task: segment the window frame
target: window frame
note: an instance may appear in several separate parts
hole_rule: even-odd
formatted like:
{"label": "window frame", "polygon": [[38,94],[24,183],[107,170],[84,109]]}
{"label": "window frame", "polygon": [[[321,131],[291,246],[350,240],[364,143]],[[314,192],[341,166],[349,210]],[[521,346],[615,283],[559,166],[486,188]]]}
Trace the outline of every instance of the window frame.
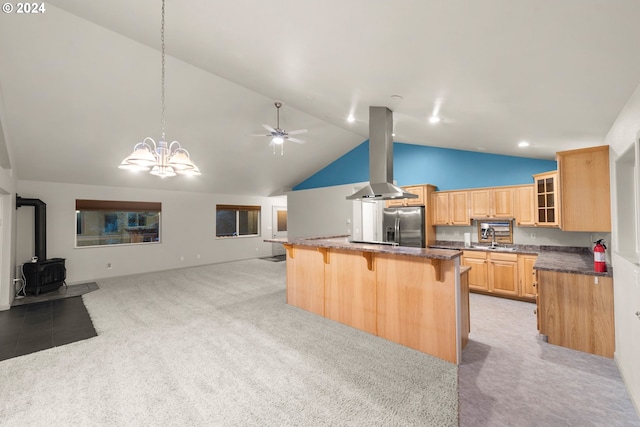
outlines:
{"label": "window frame", "polygon": [[[75,231],[74,248],[78,249],[120,246],[158,244],[162,243],[162,204],[158,202],[147,202],[103,200],[76,199],[74,217],[74,227]],[[151,233],[146,235],[139,235],[134,239],[135,235],[126,230],[135,226],[129,226],[129,220],[131,213],[135,213],[139,224],[134,227],[140,227],[139,219],[142,212],[157,213],[157,231],[154,222]],[[85,235],[91,227],[83,212],[92,212],[104,217],[121,214],[122,218],[116,217],[119,232],[111,233],[104,230],[105,223],[101,226],[99,222],[93,225],[93,234]],[[121,239],[128,236],[130,241],[103,243],[108,240]],[[82,240],[87,241],[93,240],[99,243],[81,244]]]}
{"label": "window frame", "polygon": [[[215,237],[217,239],[223,240],[243,238],[253,238],[261,236],[262,207],[258,205],[240,205],[216,204]],[[234,235],[218,235],[218,223],[217,216],[219,211],[235,211],[235,222],[236,230]],[[255,234],[240,234],[240,211],[253,212],[257,212],[256,224],[255,225],[257,230]]]}

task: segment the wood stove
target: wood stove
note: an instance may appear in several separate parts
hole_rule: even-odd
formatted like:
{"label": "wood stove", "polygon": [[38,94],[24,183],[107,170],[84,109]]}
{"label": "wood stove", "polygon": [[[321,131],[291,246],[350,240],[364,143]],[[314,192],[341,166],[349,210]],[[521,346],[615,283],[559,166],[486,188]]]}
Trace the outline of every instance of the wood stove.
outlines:
{"label": "wood stove", "polygon": [[34,293],[37,295],[42,292],[49,292],[57,289],[64,284],[65,285],[66,274],[65,259],[61,258],[46,259],[46,205],[43,201],[38,199],[24,198],[16,195],[16,209],[25,206],[33,206],[35,209],[35,257],[32,258],[34,262],[25,262],[22,266],[22,272],[25,282],[25,291],[28,293]]}
{"label": "wood stove", "polygon": [[25,292],[37,295],[42,292],[49,292],[57,289],[64,284],[65,285],[66,274],[65,259],[61,258],[53,258],[48,260],[24,263],[22,267],[22,271],[25,281]]}

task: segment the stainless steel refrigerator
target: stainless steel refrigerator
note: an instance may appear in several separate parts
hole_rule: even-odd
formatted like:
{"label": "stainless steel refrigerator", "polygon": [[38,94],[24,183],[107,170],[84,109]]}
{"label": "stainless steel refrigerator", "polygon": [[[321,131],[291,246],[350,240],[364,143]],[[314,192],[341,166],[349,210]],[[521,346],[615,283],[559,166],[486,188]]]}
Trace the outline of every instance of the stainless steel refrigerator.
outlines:
{"label": "stainless steel refrigerator", "polygon": [[407,207],[385,208],[383,212],[383,233],[384,241],[396,244],[400,246],[425,247],[425,222],[425,210],[424,206],[419,206],[415,207]]}

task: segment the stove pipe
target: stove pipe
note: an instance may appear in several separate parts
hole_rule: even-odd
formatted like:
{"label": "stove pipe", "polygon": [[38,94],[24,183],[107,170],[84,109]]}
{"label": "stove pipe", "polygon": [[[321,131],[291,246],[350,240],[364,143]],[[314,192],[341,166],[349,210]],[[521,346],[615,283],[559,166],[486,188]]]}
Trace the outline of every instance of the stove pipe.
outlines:
{"label": "stove pipe", "polygon": [[34,219],[35,227],[35,254],[38,258],[39,261],[44,261],[47,259],[46,250],[46,205],[41,199],[25,198],[16,195],[16,209],[25,206],[33,206],[35,209],[35,215]]}

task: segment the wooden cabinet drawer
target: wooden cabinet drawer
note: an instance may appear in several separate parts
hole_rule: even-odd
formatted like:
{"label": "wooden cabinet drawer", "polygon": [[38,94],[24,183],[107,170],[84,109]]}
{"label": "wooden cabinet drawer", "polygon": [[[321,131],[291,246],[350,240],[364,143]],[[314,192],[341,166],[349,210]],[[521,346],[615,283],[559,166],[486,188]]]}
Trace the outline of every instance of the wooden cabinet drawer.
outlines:
{"label": "wooden cabinet drawer", "polygon": [[487,252],[479,251],[463,251],[463,257],[466,258],[482,259],[486,260],[487,258],[488,253]]}
{"label": "wooden cabinet drawer", "polygon": [[491,252],[490,255],[491,260],[509,261],[513,262],[517,262],[517,254],[511,253],[507,253]]}

